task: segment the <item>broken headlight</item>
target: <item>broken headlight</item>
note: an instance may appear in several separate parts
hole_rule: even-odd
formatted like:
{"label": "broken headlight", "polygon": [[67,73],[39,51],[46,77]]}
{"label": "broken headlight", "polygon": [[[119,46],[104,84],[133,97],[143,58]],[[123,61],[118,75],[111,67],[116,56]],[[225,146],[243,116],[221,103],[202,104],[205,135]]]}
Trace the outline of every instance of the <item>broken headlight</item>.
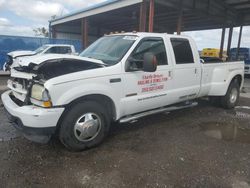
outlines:
{"label": "broken headlight", "polygon": [[48,108],[51,107],[52,107],[52,102],[51,102],[49,94],[47,89],[43,86],[38,84],[34,84],[31,89],[31,96],[30,101],[35,105]]}

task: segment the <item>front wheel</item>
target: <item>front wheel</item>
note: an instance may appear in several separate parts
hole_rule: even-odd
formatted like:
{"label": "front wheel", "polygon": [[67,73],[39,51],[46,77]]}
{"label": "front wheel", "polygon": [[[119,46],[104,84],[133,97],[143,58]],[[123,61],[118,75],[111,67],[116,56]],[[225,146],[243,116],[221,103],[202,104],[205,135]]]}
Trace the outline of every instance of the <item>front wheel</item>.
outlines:
{"label": "front wheel", "polygon": [[231,109],[235,107],[237,104],[239,100],[240,92],[240,87],[238,83],[237,83],[235,79],[230,85],[226,94],[226,95],[221,98],[221,103],[223,107],[227,109]]}
{"label": "front wheel", "polygon": [[98,103],[94,101],[87,101],[78,104],[72,107],[66,115],[62,122],[59,132],[59,138],[62,143],[69,149],[75,151],[80,151],[89,148],[93,147],[101,143],[109,131],[110,123],[108,116],[104,107]]}

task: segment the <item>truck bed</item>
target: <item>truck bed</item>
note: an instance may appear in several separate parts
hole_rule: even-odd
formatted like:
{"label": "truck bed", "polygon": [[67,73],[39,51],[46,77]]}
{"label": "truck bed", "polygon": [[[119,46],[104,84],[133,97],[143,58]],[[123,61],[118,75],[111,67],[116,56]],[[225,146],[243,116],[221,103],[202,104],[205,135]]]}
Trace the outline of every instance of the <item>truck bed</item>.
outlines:
{"label": "truck bed", "polygon": [[202,71],[201,90],[200,95],[203,96],[207,95],[210,96],[221,96],[225,95],[226,89],[230,83],[227,83],[236,75],[241,75],[244,70],[244,62],[242,61],[230,61],[228,62],[207,63],[202,63]]}

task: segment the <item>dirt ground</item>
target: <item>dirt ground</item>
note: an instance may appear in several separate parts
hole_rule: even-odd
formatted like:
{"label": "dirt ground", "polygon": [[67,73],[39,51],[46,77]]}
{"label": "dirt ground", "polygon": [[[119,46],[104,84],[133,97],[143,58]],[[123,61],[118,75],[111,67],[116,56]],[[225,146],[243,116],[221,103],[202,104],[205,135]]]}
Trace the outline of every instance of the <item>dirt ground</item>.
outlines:
{"label": "dirt ground", "polygon": [[164,113],[143,118],[132,124],[114,124],[110,134],[103,144],[93,149],[77,153],[68,152],[56,139],[46,145],[41,145],[30,142],[17,133],[8,122],[3,112],[3,108],[0,101],[0,187],[99,187],[103,188],[114,187],[191,187],[211,188],[219,187],[246,188],[250,186],[250,98],[241,98],[239,106],[234,110],[226,110],[211,106],[207,100],[199,100],[199,106],[166,114]]}

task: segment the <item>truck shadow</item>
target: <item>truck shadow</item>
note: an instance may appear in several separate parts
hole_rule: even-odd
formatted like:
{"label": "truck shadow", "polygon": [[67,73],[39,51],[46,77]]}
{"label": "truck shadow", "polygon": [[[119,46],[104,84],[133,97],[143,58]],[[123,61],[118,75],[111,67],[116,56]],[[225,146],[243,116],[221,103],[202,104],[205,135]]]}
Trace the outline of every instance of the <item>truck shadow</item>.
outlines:
{"label": "truck shadow", "polygon": [[184,121],[191,118],[189,117],[192,116],[198,112],[203,111],[210,111],[208,110],[215,111],[211,109],[217,109],[217,108],[210,104],[208,100],[209,99],[201,99],[199,100],[198,101],[198,105],[194,107],[178,110],[170,112],[165,112],[147,116],[139,119],[135,121],[128,123],[120,123],[116,122],[112,123],[111,127],[110,136],[118,134],[125,132],[128,132],[143,129],[147,127],[155,127],[165,125],[163,126],[168,126],[168,128],[175,128],[178,126],[182,126]]}

